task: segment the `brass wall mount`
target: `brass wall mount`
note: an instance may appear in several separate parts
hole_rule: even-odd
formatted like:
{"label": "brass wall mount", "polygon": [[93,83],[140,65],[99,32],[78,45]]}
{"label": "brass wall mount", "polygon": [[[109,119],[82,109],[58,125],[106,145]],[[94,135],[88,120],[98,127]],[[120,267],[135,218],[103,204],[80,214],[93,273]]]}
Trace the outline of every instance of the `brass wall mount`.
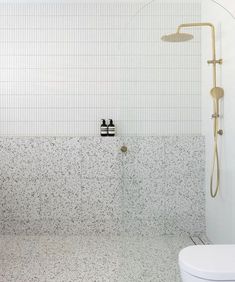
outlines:
{"label": "brass wall mount", "polygon": [[220,59],[216,60],[208,60],[207,63],[210,64],[218,64],[222,65],[223,63],[223,59]]}

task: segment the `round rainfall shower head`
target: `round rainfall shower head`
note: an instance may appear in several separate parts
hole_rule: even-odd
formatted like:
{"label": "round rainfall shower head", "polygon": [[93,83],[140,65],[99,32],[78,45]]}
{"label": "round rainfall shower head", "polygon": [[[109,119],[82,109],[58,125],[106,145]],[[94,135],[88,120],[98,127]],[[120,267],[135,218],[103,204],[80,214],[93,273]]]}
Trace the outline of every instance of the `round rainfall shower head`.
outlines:
{"label": "round rainfall shower head", "polygon": [[178,33],[168,34],[170,35],[165,35],[161,37],[161,40],[168,42],[181,42],[188,41],[192,39],[193,39],[193,35],[186,33],[176,32]]}

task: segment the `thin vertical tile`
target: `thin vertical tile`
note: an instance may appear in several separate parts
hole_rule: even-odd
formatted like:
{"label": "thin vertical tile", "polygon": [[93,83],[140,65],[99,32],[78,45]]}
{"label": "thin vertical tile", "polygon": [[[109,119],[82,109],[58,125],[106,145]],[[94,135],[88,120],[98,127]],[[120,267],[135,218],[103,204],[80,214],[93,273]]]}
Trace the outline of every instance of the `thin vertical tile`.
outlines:
{"label": "thin vertical tile", "polygon": [[159,1],[143,8],[141,3],[99,3],[95,4],[77,3],[70,4],[62,3],[1,4],[2,24],[0,30],[0,57],[1,61],[0,72],[1,113],[0,126],[0,134],[7,135],[98,135],[100,118],[114,118],[119,127],[117,131],[125,135],[198,134],[202,130],[199,116],[201,112],[200,73],[201,69],[200,60],[200,32],[195,29],[195,40],[177,45],[169,44],[160,41],[161,35],[175,30],[176,26],[186,20],[200,21],[201,10],[198,1],[188,3],[182,0],[181,4]]}

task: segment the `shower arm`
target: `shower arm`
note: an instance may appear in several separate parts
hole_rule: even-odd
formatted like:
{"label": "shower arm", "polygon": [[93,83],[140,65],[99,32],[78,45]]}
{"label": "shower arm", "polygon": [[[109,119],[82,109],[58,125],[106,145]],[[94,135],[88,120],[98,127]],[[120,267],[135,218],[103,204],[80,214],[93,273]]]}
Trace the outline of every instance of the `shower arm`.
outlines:
{"label": "shower arm", "polygon": [[216,54],[215,37],[215,28],[213,24],[205,22],[206,23],[191,23],[183,24],[179,25],[177,29],[177,33],[180,33],[180,31],[182,28],[193,27],[202,27],[206,26],[211,28],[212,49],[212,60],[207,60],[208,64],[212,64],[213,66],[213,87],[216,87],[216,64],[222,64],[222,59],[217,60],[216,58]]}

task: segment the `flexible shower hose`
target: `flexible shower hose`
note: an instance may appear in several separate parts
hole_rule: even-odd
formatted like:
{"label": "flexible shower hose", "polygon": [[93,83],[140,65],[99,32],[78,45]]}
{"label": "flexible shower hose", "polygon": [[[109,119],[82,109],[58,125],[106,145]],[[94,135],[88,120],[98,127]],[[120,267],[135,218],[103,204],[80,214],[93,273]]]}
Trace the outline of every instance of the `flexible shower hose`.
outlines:
{"label": "flexible shower hose", "polygon": [[[220,169],[218,151],[218,127],[219,109],[219,103],[218,101],[214,101],[214,145],[213,160],[211,176],[210,183],[210,193],[212,198],[214,198],[216,197],[219,190],[220,178]],[[213,190],[213,183],[214,173],[216,172],[216,183],[215,190]],[[216,167],[216,170],[215,169]]]}

